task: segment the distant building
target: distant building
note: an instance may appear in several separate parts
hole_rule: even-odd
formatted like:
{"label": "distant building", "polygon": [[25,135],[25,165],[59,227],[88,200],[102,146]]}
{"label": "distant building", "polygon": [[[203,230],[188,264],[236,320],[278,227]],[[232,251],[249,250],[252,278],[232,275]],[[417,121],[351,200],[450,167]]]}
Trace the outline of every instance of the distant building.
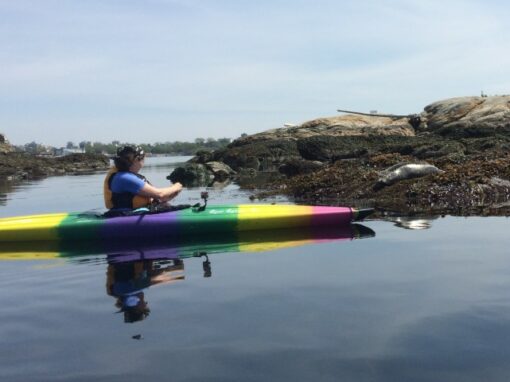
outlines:
{"label": "distant building", "polygon": [[6,153],[14,151],[14,147],[10,145],[8,141],[3,134],[0,133],[0,153]]}
{"label": "distant building", "polygon": [[84,149],[76,148],[66,148],[62,147],[60,148],[56,148],[54,152],[54,155],[57,156],[64,156],[74,154],[78,154],[85,153],[85,151]]}

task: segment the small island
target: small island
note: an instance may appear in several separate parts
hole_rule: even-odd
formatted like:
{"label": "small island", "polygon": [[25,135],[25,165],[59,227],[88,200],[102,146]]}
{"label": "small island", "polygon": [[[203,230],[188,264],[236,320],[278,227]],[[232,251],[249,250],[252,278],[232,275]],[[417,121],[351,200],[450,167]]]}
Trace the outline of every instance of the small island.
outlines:
{"label": "small island", "polygon": [[215,179],[255,177],[262,174],[273,174],[259,188],[254,198],[262,199],[278,194],[287,195],[299,203],[316,204],[372,206],[384,213],[482,215],[508,215],[510,208],[510,95],[499,96],[461,97],[439,101],[426,106],[421,113],[399,116],[356,113],[312,120],[297,126],[287,126],[236,139],[225,148],[211,152],[200,152],[186,166],[177,169],[168,177],[174,181],[192,182],[197,179],[210,181]]}

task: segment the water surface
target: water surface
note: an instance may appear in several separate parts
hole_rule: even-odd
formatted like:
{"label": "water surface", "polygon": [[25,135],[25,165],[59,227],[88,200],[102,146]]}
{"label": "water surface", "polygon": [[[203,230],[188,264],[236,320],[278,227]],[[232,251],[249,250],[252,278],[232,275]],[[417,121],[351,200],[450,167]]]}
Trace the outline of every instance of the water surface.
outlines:
{"label": "water surface", "polygon": [[[416,220],[368,221],[363,224],[377,235],[359,240],[325,240],[317,244],[305,244],[295,240],[285,245],[273,245],[271,252],[256,244],[241,252],[222,250],[209,254],[210,278],[205,257],[156,262],[116,263],[105,254],[40,260],[0,261],[0,299],[2,323],[0,327],[0,379],[7,381],[137,381],[144,379],[182,381],[460,381],[506,381],[510,372],[510,301],[507,294],[510,289],[509,223],[507,218],[468,218],[447,217]],[[101,209],[103,173],[93,175],[56,177],[10,186],[0,198],[0,216],[34,213]],[[151,274],[149,286],[138,285],[148,310],[144,318],[129,323],[111,292],[111,274],[133,271],[137,267]],[[177,159],[153,158],[144,172],[154,184],[162,186]],[[249,193],[232,185],[220,190],[210,190],[211,203],[249,203]],[[201,188],[183,191],[178,203],[197,202]]]}

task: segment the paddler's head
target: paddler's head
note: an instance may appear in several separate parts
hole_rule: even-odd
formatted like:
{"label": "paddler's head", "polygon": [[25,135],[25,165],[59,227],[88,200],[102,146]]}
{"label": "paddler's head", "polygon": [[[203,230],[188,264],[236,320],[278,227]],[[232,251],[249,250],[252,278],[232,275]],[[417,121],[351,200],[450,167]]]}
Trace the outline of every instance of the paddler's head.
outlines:
{"label": "paddler's head", "polygon": [[136,173],[143,167],[143,163],[145,156],[144,150],[139,146],[123,146],[118,149],[116,157],[115,156],[114,161],[116,168],[120,171],[128,171]]}
{"label": "paddler's head", "polygon": [[150,313],[150,310],[145,302],[143,293],[139,293],[136,295],[125,296],[121,297],[121,310],[124,314],[124,323],[132,323],[144,320]]}

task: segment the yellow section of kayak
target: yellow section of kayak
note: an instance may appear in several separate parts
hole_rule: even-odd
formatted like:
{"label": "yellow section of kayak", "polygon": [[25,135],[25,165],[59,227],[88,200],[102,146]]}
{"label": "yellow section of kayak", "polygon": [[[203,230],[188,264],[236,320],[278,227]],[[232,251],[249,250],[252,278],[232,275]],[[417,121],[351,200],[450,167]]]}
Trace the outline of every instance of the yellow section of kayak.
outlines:
{"label": "yellow section of kayak", "polygon": [[3,218],[0,218],[0,242],[7,241],[21,241],[52,240],[58,240],[58,227],[63,220],[68,217],[68,213],[58,213],[54,214],[50,214],[26,216]]}
{"label": "yellow section of kayak", "polygon": [[290,228],[309,225],[313,211],[313,207],[308,206],[288,205],[238,205],[238,231],[245,231],[261,229],[267,230],[273,228]]}

